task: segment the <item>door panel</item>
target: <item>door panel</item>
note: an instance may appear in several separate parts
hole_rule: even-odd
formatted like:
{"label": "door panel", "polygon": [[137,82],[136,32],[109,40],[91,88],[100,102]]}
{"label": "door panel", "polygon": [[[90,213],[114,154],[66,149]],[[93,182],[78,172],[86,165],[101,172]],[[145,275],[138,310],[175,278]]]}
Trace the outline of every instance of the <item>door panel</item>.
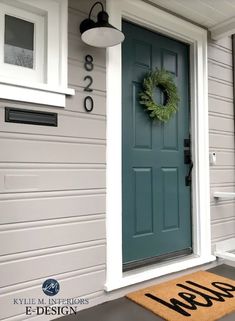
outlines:
{"label": "door panel", "polygon": [[[189,166],[184,164],[184,139],[189,137],[189,49],[187,45],[127,22],[123,22],[123,28],[126,38],[123,44],[122,58],[123,66],[122,143],[123,162],[122,166],[123,212],[123,263],[135,262],[176,252],[191,248],[191,220],[190,187],[184,185]],[[149,115],[139,103],[139,94],[142,88],[142,83],[146,73],[157,68],[165,69],[171,72],[180,94],[180,100],[178,112],[166,123],[150,119]],[[154,98],[163,104],[164,98],[160,90],[156,88]]]}
{"label": "door panel", "polygon": [[177,188],[175,189],[179,182],[178,177],[178,169],[176,168],[162,168],[162,175],[163,193],[162,198],[163,196],[163,207],[162,218],[163,222],[162,231],[164,232],[166,231],[175,229],[179,229],[179,214],[178,203],[179,197]]}
{"label": "door panel", "polygon": [[[135,232],[134,236],[139,236],[148,233],[153,233],[153,220],[152,197],[152,192],[153,188],[152,183],[152,168],[134,168],[134,180],[135,192],[134,190],[135,204],[134,216],[135,224]],[[144,198],[145,202],[142,202]],[[143,217],[143,211],[145,214]],[[141,195],[141,197],[138,196]]]}

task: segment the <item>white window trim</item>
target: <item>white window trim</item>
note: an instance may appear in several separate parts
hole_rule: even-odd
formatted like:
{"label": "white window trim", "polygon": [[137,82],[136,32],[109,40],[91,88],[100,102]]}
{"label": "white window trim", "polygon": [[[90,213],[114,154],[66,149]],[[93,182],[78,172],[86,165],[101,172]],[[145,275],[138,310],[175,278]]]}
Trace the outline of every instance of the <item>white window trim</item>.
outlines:
{"label": "white window trim", "polygon": [[[13,16],[34,23],[34,58],[33,56],[34,64],[34,68],[27,68],[11,64],[4,63],[4,35],[1,31],[0,36],[0,81],[5,79],[5,80],[10,82],[13,79],[20,81],[29,79],[35,83],[43,82],[44,68],[43,64],[44,62],[44,39],[45,35],[44,26],[44,18],[37,14],[29,12],[25,12],[25,10],[8,5],[4,3],[0,3],[1,9],[0,16],[1,30],[5,29],[4,23],[5,21],[4,16],[7,15]],[[37,38],[35,35],[35,30],[39,30],[41,32],[37,32]],[[4,74],[4,76],[1,75]]]}
{"label": "white window trim", "polygon": [[[51,1],[43,0],[38,1],[26,0],[19,0],[14,2],[16,3],[16,8],[24,9],[29,5],[32,9],[32,13],[36,10],[48,13],[48,30],[50,30],[47,36],[47,48],[46,52],[47,62],[45,70],[45,82],[33,82],[15,78],[14,80],[3,77],[0,77],[0,98],[3,99],[49,105],[59,107],[65,107],[66,103],[66,95],[75,95],[75,90],[67,87],[68,81],[67,69],[68,43],[67,38],[68,32],[67,28],[68,20],[68,0],[55,0]],[[51,15],[55,12],[57,12],[56,18],[52,20]],[[6,0],[1,0],[1,2],[8,4]],[[53,55],[53,53],[59,53],[59,55]]]}
{"label": "white window trim", "polygon": [[109,291],[181,270],[214,261],[215,257],[211,253],[211,234],[209,181],[208,140],[208,84],[207,61],[207,31],[190,23],[139,0],[124,0],[119,1],[113,0],[107,0],[107,10],[110,16],[111,23],[121,30],[122,18],[161,33],[190,44],[190,59],[191,111],[192,156],[194,164],[192,189],[193,245],[193,255],[170,262],[155,265],[123,273],[122,268],[122,124],[122,82],[121,45],[108,49],[107,54],[107,202],[106,206],[107,210],[106,226],[107,236],[107,265],[105,290]]}

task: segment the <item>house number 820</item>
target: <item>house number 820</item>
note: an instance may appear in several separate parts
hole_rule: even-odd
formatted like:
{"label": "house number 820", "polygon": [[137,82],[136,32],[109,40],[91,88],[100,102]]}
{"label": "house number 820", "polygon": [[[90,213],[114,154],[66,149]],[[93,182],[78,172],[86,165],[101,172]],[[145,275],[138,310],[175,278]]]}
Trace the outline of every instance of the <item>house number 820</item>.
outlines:
{"label": "house number 820", "polygon": [[[86,54],[85,59],[84,67],[87,72],[91,72],[92,71],[94,67],[93,62],[93,58],[91,55],[87,55]],[[94,104],[93,98],[90,96],[86,96],[84,100],[84,107],[87,112],[91,112],[93,110]],[[85,83],[86,81],[86,86],[84,87],[84,91],[87,92],[91,92],[94,90],[91,88],[92,82],[93,84],[93,79],[90,75],[86,75],[84,78]]]}

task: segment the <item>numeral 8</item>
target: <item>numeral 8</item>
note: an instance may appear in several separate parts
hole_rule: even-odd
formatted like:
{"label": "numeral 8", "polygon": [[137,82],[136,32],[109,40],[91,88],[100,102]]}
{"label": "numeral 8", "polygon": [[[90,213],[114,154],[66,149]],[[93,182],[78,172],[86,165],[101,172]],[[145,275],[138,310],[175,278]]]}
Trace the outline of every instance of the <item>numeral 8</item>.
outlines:
{"label": "numeral 8", "polygon": [[93,62],[93,57],[90,55],[86,55],[85,57],[85,61],[84,66],[87,72],[88,71],[92,71],[94,67]]}

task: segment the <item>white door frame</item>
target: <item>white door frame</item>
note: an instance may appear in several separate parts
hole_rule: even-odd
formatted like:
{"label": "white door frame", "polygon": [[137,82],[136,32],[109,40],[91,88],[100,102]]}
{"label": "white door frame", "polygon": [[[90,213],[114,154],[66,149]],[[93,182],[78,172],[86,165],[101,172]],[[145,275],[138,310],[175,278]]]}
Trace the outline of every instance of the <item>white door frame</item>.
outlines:
{"label": "white door frame", "polygon": [[210,197],[209,184],[209,162],[208,157],[209,153],[208,140],[209,133],[208,124],[208,84],[207,61],[207,31],[191,23],[170,14],[140,0],[107,0],[107,9],[112,24],[121,30],[121,22],[123,18],[144,27],[190,44],[190,67],[191,113],[192,154],[194,165],[192,177],[192,193],[193,255],[184,258],[174,260],[170,263],[163,263],[123,273],[122,268],[122,76],[121,45],[107,49],[107,201],[106,206],[107,218],[106,222],[107,240],[107,270],[105,290],[109,291],[191,267],[213,261],[215,257],[211,255]]}

